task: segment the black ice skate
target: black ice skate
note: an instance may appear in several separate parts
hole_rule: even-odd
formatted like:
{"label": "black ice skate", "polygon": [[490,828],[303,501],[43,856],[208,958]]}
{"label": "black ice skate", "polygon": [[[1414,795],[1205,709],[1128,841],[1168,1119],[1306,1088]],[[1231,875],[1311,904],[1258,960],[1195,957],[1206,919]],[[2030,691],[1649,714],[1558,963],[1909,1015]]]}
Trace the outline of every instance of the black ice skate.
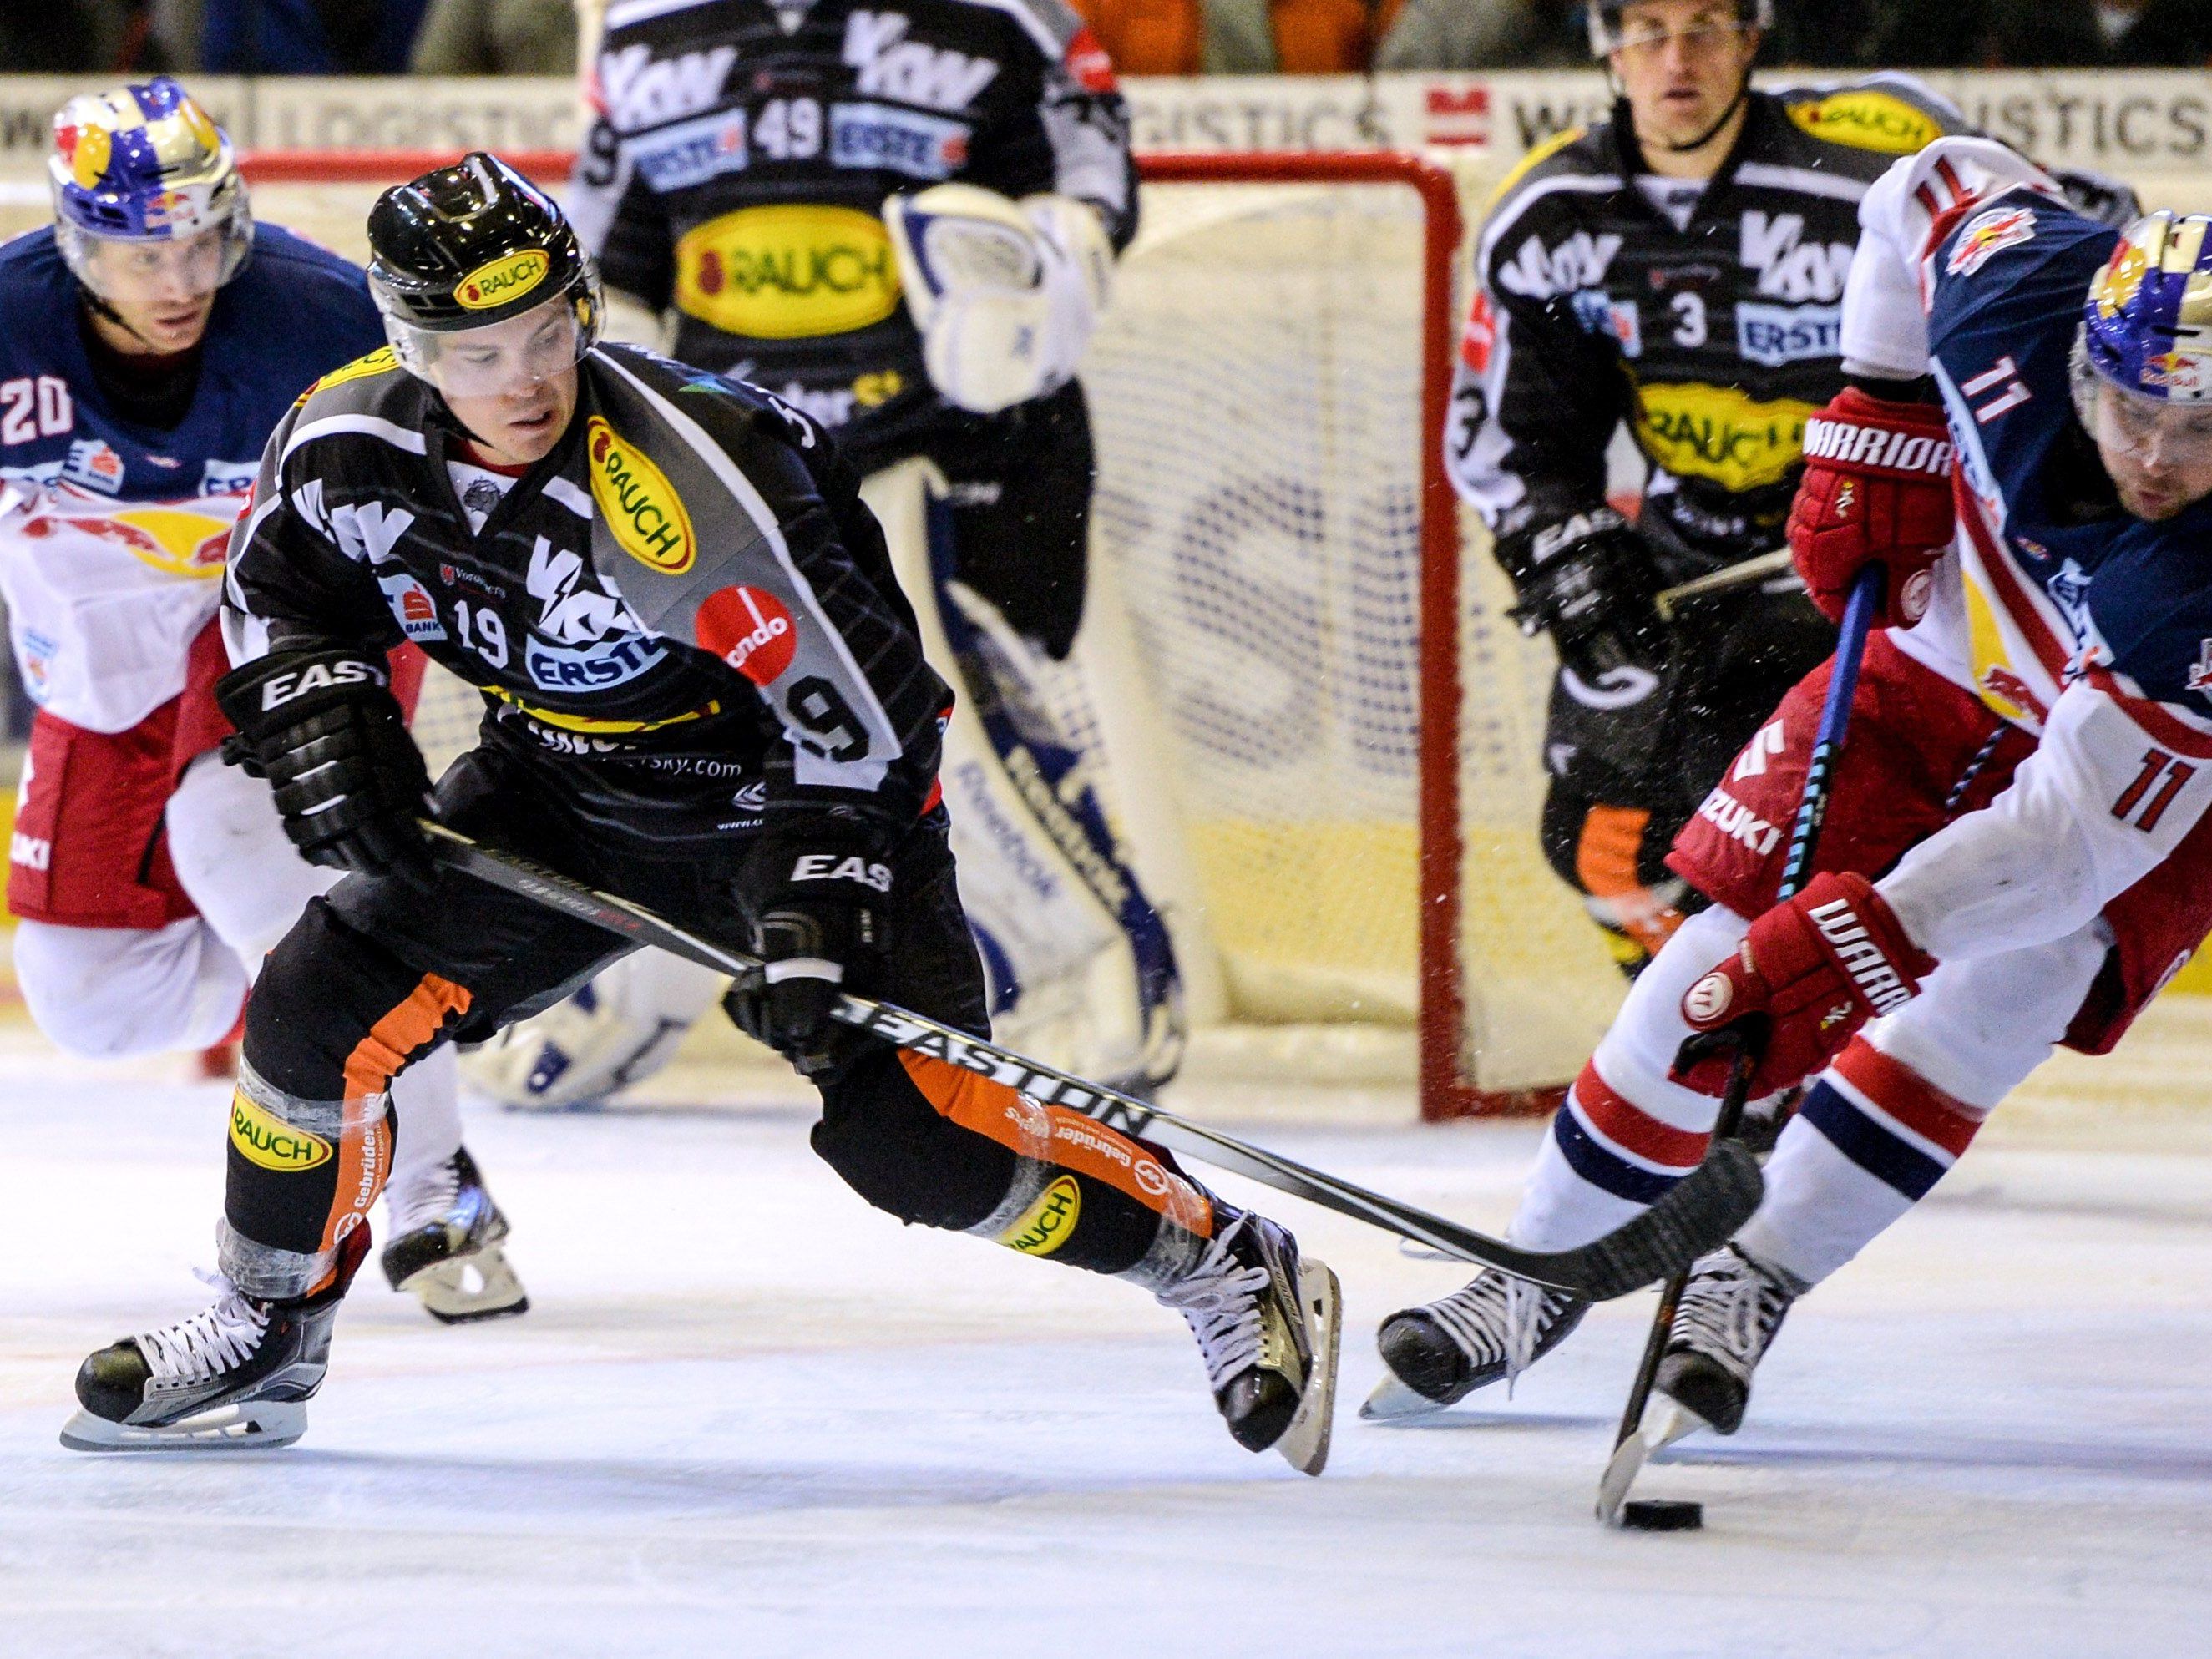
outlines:
{"label": "black ice skate", "polygon": [[289,1446],[306,1431],[305,1404],[323,1382],[337,1306],[369,1249],[369,1229],[361,1224],[338,1245],[336,1275],[329,1285],[303,1300],[271,1302],[245,1296],[221,1275],[201,1275],[222,1293],[212,1307],[186,1320],[124,1340],[87,1358],[75,1385],[82,1407],[60,1431],[63,1445],[80,1451],[251,1450]]}
{"label": "black ice skate", "polygon": [[1378,1346],[1388,1370],[1360,1412],[1369,1421],[1418,1416],[1443,1408],[1502,1378],[1510,1380],[1558,1346],[1579,1323],[1590,1304],[1570,1293],[1541,1287],[1495,1270],[1487,1270],[1462,1289],[1437,1301],[1395,1314],[1378,1332]]}
{"label": "black ice skate", "polygon": [[382,1269],[393,1288],[415,1293],[432,1316],[446,1323],[461,1323],[522,1314],[528,1310],[527,1295],[501,1249],[509,1225],[489,1196],[470,1154],[462,1147],[452,1158],[422,1172],[404,1192],[396,1184],[387,1191],[392,1237],[381,1256]]}
{"label": "black ice skate", "polygon": [[1808,1287],[1790,1275],[1753,1261],[1732,1245],[1699,1260],[1694,1266],[1676,1313],[1655,1381],[1655,1389],[1723,1436],[1739,1429],[1747,1405],[1753,1372],[1778,1331],[1792,1304]]}
{"label": "black ice skate", "polygon": [[1295,1239],[1286,1230],[1253,1212],[1232,1212],[1224,1205],[1220,1212],[1235,1215],[1188,1273],[1157,1293],[1158,1301],[1182,1313],[1198,1341],[1218,1408],[1238,1443],[1256,1453],[1273,1447],[1302,1474],[1320,1474],[1328,1454],[1340,1339],[1340,1289],[1335,1273],[1318,1260],[1302,1259]]}

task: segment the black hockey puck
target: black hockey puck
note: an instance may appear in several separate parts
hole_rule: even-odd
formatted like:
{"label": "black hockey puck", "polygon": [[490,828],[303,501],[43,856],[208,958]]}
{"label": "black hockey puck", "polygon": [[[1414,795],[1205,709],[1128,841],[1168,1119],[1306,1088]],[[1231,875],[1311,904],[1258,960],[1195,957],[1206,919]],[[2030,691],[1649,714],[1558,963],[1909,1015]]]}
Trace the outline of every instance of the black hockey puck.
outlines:
{"label": "black hockey puck", "polygon": [[1620,1513],[1620,1522],[1625,1528],[1662,1532],[1700,1529],[1703,1524],[1703,1504],[1691,1501],[1668,1500],[1636,1500],[1625,1504]]}

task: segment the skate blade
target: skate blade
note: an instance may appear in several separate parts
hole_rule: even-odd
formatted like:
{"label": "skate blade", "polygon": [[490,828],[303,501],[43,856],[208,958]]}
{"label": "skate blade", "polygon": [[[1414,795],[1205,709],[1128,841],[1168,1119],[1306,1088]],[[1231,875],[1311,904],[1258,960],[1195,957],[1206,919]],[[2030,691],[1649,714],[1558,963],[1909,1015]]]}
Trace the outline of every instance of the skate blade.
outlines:
{"label": "skate blade", "polygon": [[416,1296],[428,1313],[444,1324],[459,1324],[522,1315],[529,1307],[526,1292],[497,1244],[489,1244],[477,1251],[418,1269],[396,1287]]}
{"label": "skate blade", "polygon": [[1448,1406],[1419,1393],[1387,1370],[1384,1376],[1359,1409],[1359,1417],[1365,1421],[1383,1422],[1412,1420],[1444,1411]]}
{"label": "skate blade", "polygon": [[1330,1448],[1340,1340],[1340,1286],[1335,1273],[1319,1261],[1302,1258],[1299,1273],[1299,1296],[1313,1353],[1313,1364],[1298,1410],[1274,1448],[1298,1472],[1316,1477],[1323,1472]]}
{"label": "skate blade", "polygon": [[173,1425],[158,1426],[118,1424],[80,1409],[60,1431],[60,1443],[71,1450],[95,1453],[204,1452],[225,1453],[274,1449],[291,1445],[301,1437],[307,1425],[305,1402],[252,1401],[221,1407]]}
{"label": "skate blade", "polygon": [[1620,1510],[1641,1469],[1653,1455],[1695,1431],[1710,1426],[1701,1416],[1661,1395],[1663,1409],[1656,1425],[1650,1420],[1616,1449],[1601,1477],[1596,1508],[1597,1519],[1607,1525],[1616,1525]]}

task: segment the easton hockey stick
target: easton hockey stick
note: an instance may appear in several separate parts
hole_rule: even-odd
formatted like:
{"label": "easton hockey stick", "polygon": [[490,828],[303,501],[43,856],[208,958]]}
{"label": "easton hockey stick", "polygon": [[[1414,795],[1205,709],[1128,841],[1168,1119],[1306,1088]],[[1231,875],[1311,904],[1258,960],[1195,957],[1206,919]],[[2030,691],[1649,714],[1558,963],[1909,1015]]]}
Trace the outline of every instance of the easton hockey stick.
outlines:
{"label": "easton hockey stick", "polygon": [[[1883,590],[1884,568],[1873,563],[1855,577],[1839,633],[1831,676],[1775,902],[1793,896],[1804,884],[1825,817],[1835,761],[1844,742],[1872,621]],[[1703,1425],[1702,1419],[1674,1405],[1647,1434],[1643,1425],[1656,1375],[1689,1275],[1687,1267],[1677,1270],[1665,1284],[1620,1426],[1615,1448],[1601,1478],[1597,1506],[1598,1519],[1612,1524],[1642,1467],[1653,1453]],[[1729,1030],[1713,1034],[1735,1049],[1728,1085],[1712,1131],[1715,1142],[1730,1141],[1740,1127],[1753,1076],[1764,1047],[1764,1032]],[[1711,1053],[1722,1045],[1694,1038]]]}
{"label": "easton hockey stick", "polygon": [[[1073,1077],[970,1035],[888,1004],[845,994],[835,1017],[896,1046],[975,1072],[1044,1102],[1066,1108],[1130,1136],[1140,1136],[1449,1255],[1593,1300],[1610,1300],[1674,1273],[1725,1241],[1755,1210],[1764,1188],[1755,1160],[1739,1146],[1717,1144],[1708,1159],[1644,1214],[1587,1245],[1561,1252],[1530,1252],[1186,1120],[1115,1091]],[[608,932],[738,977],[756,975],[763,964],[676,927],[641,907],[426,820],[422,824],[442,860],[465,874]]]}
{"label": "easton hockey stick", "polygon": [[1662,621],[1670,621],[1683,603],[1791,572],[1794,561],[1793,552],[1786,548],[1737,562],[1706,575],[1661,591],[1654,598],[1654,608]]}

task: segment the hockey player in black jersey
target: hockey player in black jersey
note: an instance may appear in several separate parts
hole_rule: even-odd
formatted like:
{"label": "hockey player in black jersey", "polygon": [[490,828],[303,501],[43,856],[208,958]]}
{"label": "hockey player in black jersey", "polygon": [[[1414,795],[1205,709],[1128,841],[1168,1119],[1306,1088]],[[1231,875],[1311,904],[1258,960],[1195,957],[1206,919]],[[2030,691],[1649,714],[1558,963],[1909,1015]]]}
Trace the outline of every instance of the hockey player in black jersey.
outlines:
{"label": "hockey player in black jersey", "polygon": [[226,568],[224,619],[234,667],[217,692],[307,856],[353,872],[273,951],[250,1006],[232,1125],[218,1302],[195,1317],[118,1342],[84,1362],[66,1443],[86,1449],[286,1444],[324,1376],[337,1307],[368,1249],[365,1219],[391,1162],[391,1079],[444,1042],[481,1036],[603,967],[622,948],[597,930],[441,868],[417,823],[431,787],[386,684],[383,648],[404,637],[486,694],[481,740],[436,786],[440,821],[742,945],[768,966],[730,996],[732,1018],[813,1079],[823,1100],[813,1146],[864,1198],[900,1217],[1132,1279],[1187,1316],[1234,1437],[1317,1474],[1326,1454],[1335,1352],[1335,1279],[1277,1224],[1214,1198],[1152,1146],[943,1063],[900,1053],[832,1021],[841,989],[878,994],[979,1035],[987,1030],[980,964],[960,908],[936,774],[946,688],[926,664],[876,524],[820,426],[771,397],[627,348],[599,345],[599,285],[551,199],[481,154],[385,194],[370,217],[371,281],[392,346],[322,379],[273,434]]}
{"label": "hockey player in black jersey", "polygon": [[[1725,589],[1659,618],[1656,593],[1780,549],[1808,417],[1840,390],[1840,301],[1856,236],[1856,204],[1891,161],[1960,125],[1957,113],[1902,76],[1820,92],[1761,93],[1748,83],[1772,0],[1607,0],[1590,8],[1592,43],[1621,90],[1611,120],[1563,137],[1531,155],[1498,194],[1478,240],[1476,295],[1455,374],[1446,458],[1456,486],[1491,526],[1525,628],[1548,631],[1560,658],[1544,751],[1550,783],[1541,829],[1547,860],[1578,890],[1632,975],[1679,924],[1685,889],[1662,865],[1674,836],[1782,693],[1831,649],[1832,634],[1788,577]],[[1606,448],[1625,423],[1650,468],[1640,508],[1626,515],[1607,501]]]}
{"label": "hockey player in black jersey", "polygon": [[[984,947],[994,1018],[1016,1044],[1141,1090],[1171,1074],[1181,1045],[1180,984],[1171,945],[1108,817],[1088,690],[1072,653],[1085,610],[1093,451],[1083,390],[1073,376],[1138,209],[1126,113],[1104,52],[1062,0],[617,0],[595,64],[596,115],[569,198],[580,234],[610,286],[617,336],[671,339],[673,356],[763,386],[833,431],[874,491],[927,492],[926,507],[884,514],[932,661],[961,687],[963,708],[945,737],[964,901]],[[638,1079],[673,1048],[672,1036],[712,999],[700,969],[645,951],[589,990],[469,1060],[472,1080],[517,1104],[570,1104]],[[1072,1029],[1047,1031],[1036,1024],[1051,1010],[1083,1010]],[[929,533],[900,534],[909,516]]]}

